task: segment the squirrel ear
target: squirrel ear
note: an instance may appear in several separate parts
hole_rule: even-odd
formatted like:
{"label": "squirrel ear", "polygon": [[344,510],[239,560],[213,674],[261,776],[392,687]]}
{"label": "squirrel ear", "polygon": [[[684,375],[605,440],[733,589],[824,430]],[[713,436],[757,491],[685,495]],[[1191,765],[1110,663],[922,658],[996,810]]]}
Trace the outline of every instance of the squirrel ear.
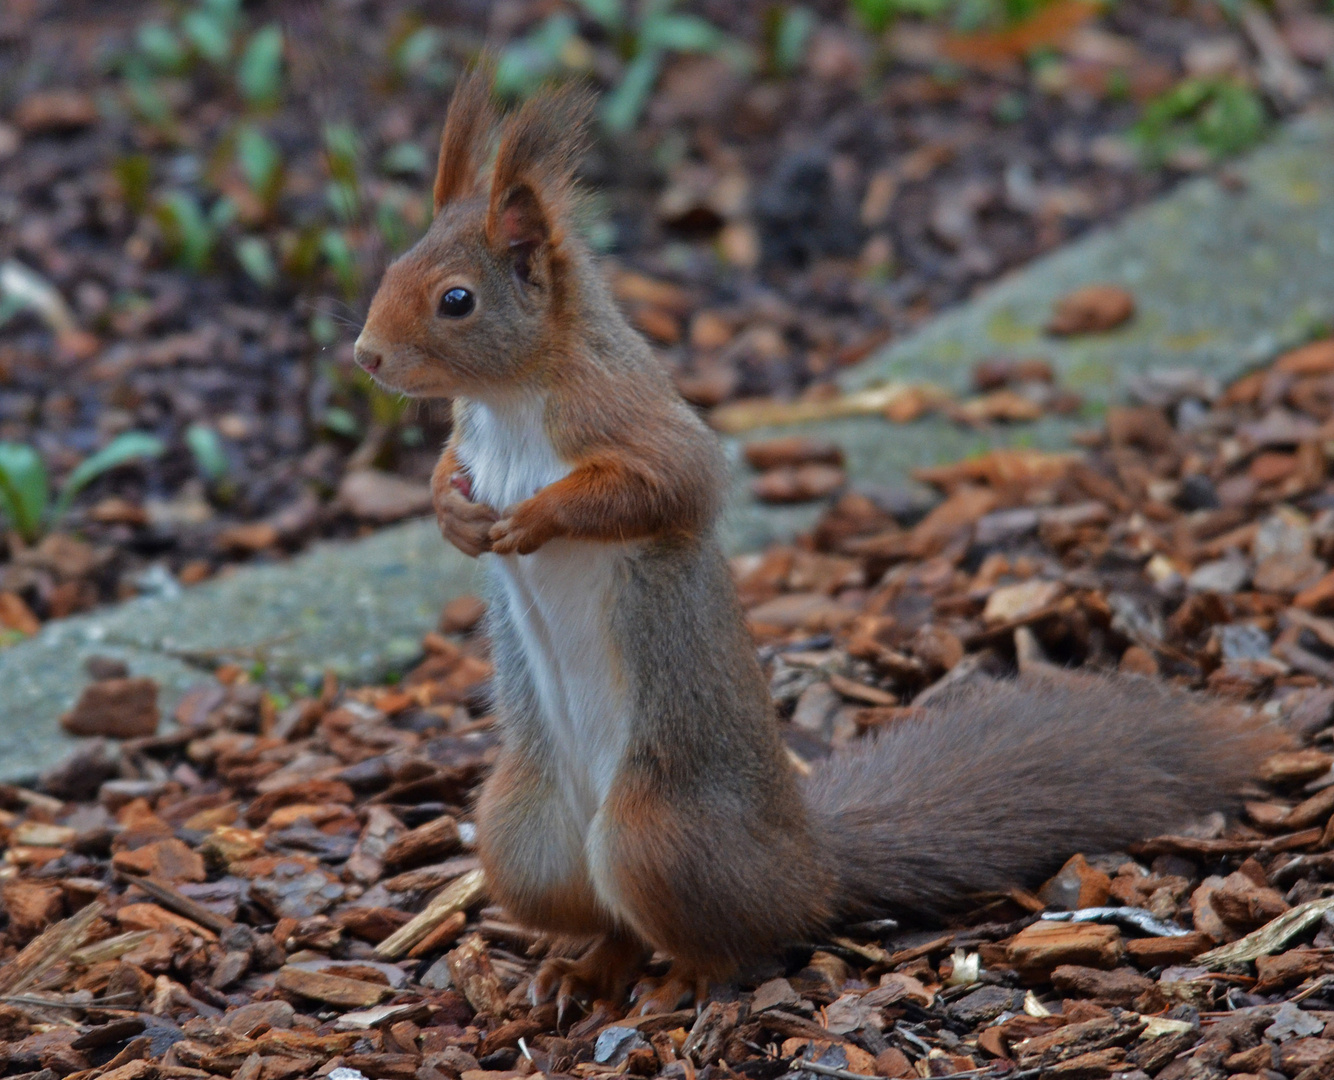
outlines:
{"label": "squirrel ear", "polygon": [[526,281],[535,255],[542,247],[559,245],[563,218],[573,199],[573,175],[576,161],[583,148],[592,97],[578,90],[564,90],[531,98],[505,125],[495,164],[486,224],[487,237],[494,248],[508,251],[516,258],[516,269]]}
{"label": "squirrel ear", "polygon": [[490,63],[483,62],[466,73],[456,86],[450,105],[442,138],[433,192],[435,214],[447,203],[471,193],[477,187],[495,117],[491,101],[492,71]]}
{"label": "squirrel ear", "polygon": [[514,260],[516,273],[525,282],[530,281],[533,261],[538,251],[552,240],[554,230],[546,209],[532,187],[521,181],[502,196],[494,230],[490,230],[493,244],[499,248],[506,249]]}

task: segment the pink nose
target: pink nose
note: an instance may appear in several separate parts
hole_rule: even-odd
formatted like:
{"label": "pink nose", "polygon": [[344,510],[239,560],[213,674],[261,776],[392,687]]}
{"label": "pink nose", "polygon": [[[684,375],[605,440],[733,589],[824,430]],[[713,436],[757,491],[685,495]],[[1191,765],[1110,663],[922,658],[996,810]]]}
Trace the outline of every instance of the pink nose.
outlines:
{"label": "pink nose", "polygon": [[354,355],[356,363],[369,373],[374,374],[381,366],[384,358],[380,352],[368,346],[358,343],[355,348]]}

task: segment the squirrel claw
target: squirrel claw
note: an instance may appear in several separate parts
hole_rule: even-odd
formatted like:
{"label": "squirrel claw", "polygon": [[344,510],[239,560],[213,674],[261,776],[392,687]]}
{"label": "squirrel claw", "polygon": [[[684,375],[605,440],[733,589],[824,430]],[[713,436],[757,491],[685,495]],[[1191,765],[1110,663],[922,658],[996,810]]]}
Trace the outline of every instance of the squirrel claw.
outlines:
{"label": "squirrel claw", "polygon": [[616,1000],[622,998],[632,976],[646,958],[646,953],[638,944],[616,937],[601,939],[578,958],[550,957],[542,962],[529,987],[529,998],[535,1005],[556,999],[558,1022],[562,1022],[569,1008],[601,998]]}
{"label": "squirrel claw", "polygon": [[631,995],[636,1004],[633,1011],[640,1015],[672,1012],[689,1003],[702,1004],[708,995],[708,980],[688,972],[678,973],[673,968],[663,979],[645,978],[638,983]]}

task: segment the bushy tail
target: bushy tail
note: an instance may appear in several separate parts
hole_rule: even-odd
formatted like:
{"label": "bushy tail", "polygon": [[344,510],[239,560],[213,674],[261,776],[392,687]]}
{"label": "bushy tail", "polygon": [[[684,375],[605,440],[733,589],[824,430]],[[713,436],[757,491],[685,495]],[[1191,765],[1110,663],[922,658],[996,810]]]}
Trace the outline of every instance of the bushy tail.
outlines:
{"label": "bushy tail", "polygon": [[971,894],[1036,882],[1074,852],[1103,852],[1183,824],[1189,816],[1235,804],[1238,789],[1264,755],[1283,745],[1284,737],[1243,710],[1220,702],[1194,699],[1141,678],[1061,675],[969,686],[943,695],[920,719],[899,723],[865,746],[837,755],[811,774],[806,790],[813,821],[834,862],[840,915],[858,917],[885,912],[934,912],[959,906]]}

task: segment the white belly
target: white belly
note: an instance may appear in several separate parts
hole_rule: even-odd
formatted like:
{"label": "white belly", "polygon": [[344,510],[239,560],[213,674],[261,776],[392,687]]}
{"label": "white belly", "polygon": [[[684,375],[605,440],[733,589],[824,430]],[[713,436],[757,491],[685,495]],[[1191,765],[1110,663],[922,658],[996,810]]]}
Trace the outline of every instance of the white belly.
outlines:
{"label": "white belly", "polygon": [[[556,539],[530,555],[482,556],[498,582],[524,651],[555,760],[551,762],[558,788],[569,793],[570,809],[586,825],[609,794],[625,745],[628,705],[626,679],[609,629],[614,590],[628,546]],[[470,403],[458,455],[471,477],[473,498],[501,511],[569,473],[542,432],[540,400],[530,399],[503,407]]]}

